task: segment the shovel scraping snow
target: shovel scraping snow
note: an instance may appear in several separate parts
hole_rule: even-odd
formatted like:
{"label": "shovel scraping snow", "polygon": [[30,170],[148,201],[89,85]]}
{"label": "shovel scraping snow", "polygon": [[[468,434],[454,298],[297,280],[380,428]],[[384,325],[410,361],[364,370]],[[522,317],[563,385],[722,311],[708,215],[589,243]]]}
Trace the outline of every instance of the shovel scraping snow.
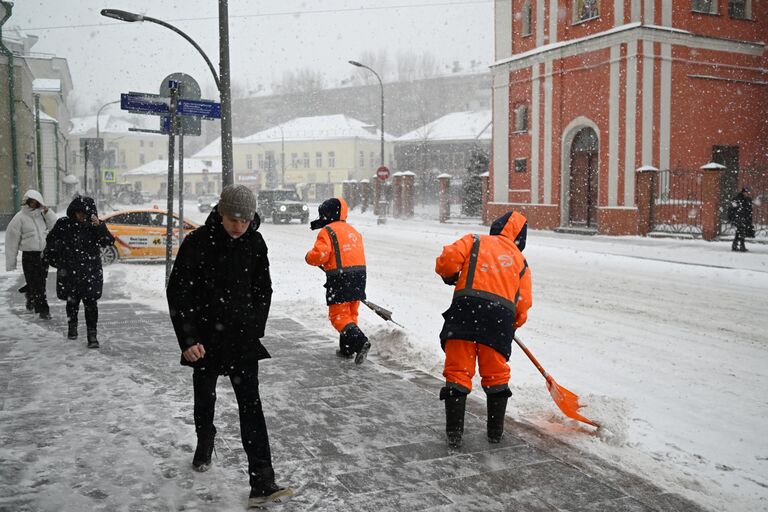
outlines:
{"label": "shovel scraping snow", "polygon": [[579,397],[569,390],[557,384],[553,377],[549,375],[519,338],[515,335],[514,340],[524,352],[544,377],[546,379],[547,387],[554,401],[561,411],[568,417],[576,420],[599,428],[599,424],[592,421],[581,415],[578,410],[585,406],[579,403]]}
{"label": "shovel scraping snow", "polygon": [[375,313],[380,317],[385,320],[391,322],[400,327],[403,328],[405,327],[392,319],[392,312],[378,305],[367,300],[364,300],[363,303]]}

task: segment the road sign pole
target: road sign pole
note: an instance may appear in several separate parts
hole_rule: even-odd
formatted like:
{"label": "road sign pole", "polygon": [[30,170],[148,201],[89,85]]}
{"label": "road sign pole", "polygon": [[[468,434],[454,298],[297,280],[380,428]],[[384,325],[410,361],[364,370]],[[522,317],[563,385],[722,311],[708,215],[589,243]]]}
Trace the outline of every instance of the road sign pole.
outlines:
{"label": "road sign pole", "polygon": [[172,267],[172,262],[173,254],[172,247],[173,229],[172,225],[173,217],[173,189],[174,173],[175,145],[175,138],[177,130],[177,119],[176,112],[178,97],[178,89],[175,82],[171,82],[170,93],[170,103],[169,110],[170,126],[168,148],[168,166],[167,189],[167,207],[166,230],[166,272],[165,279],[167,287]]}
{"label": "road sign pole", "polygon": [[179,131],[179,177],[178,183],[179,187],[179,234],[178,236],[180,245],[183,241],[184,237],[184,134],[183,129]]}
{"label": "road sign pole", "polygon": [[83,184],[84,190],[84,195],[87,195],[87,188],[88,190],[87,180],[88,176],[87,175],[88,153],[88,147],[87,143],[84,147],[84,186]]}

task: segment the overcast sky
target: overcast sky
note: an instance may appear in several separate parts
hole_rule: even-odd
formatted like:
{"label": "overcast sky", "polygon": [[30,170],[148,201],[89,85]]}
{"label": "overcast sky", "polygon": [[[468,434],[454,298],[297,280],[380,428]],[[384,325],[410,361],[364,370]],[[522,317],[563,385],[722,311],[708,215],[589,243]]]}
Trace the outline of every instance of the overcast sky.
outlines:
{"label": "overcast sky", "polygon": [[[473,59],[488,65],[493,59],[493,0],[229,0],[232,81],[251,90],[280,81],[285,70],[309,67],[323,72],[326,84],[336,84],[355,72],[346,60],[359,58],[364,51],[386,50],[393,61],[399,51],[430,52],[443,64],[456,60],[466,64]],[[152,23],[124,23],[99,16],[102,8],[114,8],[140,13],[170,22],[194,38],[218,68],[218,1],[211,0],[17,0],[9,23],[41,37],[32,51],[57,54],[68,59],[77,97],[83,99],[86,105],[95,105],[119,98],[119,93],[130,91],[156,92],[163,78],[171,72],[182,71],[194,76],[209,95],[215,90],[209,70],[194,48],[172,31]]]}

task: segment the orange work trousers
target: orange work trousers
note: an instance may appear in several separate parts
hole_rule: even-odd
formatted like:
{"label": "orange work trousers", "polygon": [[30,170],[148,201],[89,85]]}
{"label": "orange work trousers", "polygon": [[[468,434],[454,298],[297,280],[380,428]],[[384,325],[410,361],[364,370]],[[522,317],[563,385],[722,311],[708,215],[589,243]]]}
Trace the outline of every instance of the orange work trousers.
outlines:
{"label": "orange work trousers", "polygon": [[328,306],[329,310],[328,316],[334,328],[340,333],[348,324],[353,323],[357,325],[358,319],[358,313],[360,301],[352,301],[338,304],[332,304]]}
{"label": "orange work trousers", "polygon": [[448,339],[445,344],[445,366],[443,374],[447,383],[452,383],[458,386],[462,391],[469,392],[472,388],[472,379],[475,374],[476,361],[478,365],[481,378],[481,383],[486,392],[495,392],[497,388],[506,388],[510,378],[510,368],[503,355],[488,346],[470,341],[455,339]]}

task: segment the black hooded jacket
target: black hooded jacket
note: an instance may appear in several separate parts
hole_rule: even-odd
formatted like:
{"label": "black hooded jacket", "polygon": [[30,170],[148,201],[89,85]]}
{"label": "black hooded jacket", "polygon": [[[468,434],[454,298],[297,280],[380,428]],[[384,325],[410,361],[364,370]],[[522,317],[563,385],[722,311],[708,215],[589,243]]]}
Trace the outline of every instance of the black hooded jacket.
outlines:
{"label": "black hooded jacket", "polygon": [[270,358],[269,354],[259,340],[263,337],[271,302],[272,290],[266,244],[258,230],[260,219],[256,214],[248,230],[237,239],[230,237],[225,230],[218,209],[214,208],[203,226],[187,235],[179,249],[166,291],[171,319],[182,352],[197,343],[204,345],[205,356],[192,364],[182,358],[182,364],[225,374],[255,364],[261,359]]}
{"label": "black hooded jacket", "polygon": [[[56,283],[57,297],[63,301],[71,298],[96,300],[101,297],[103,288],[103,272],[101,258],[101,248],[114,244],[114,238],[103,222],[94,227],[90,221],[91,215],[98,215],[93,198],[76,196],[67,208],[67,216],[59,219],[47,236],[44,258],[52,266],[57,268],[57,279]],[[86,214],[86,220],[78,223],[75,212],[82,212]]]}

